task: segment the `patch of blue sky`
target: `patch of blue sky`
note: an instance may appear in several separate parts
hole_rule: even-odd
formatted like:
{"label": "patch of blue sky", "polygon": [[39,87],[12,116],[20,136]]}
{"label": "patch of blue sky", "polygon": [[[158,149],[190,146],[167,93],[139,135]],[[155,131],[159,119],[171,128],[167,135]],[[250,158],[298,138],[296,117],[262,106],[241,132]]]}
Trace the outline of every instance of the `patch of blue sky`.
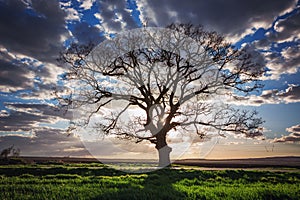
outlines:
{"label": "patch of blue sky", "polygon": [[29,137],[33,137],[34,135],[35,134],[31,131],[29,132],[23,131],[0,131],[0,137],[3,136],[18,136]]}
{"label": "patch of blue sky", "polygon": [[68,80],[67,77],[68,73],[66,72],[63,73],[58,75],[57,81],[57,85],[60,86],[64,86],[66,80]]}
{"label": "patch of blue sky", "polygon": [[[89,27],[93,27],[93,26],[98,24],[101,25],[98,19],[98,23],[94,24],[89,22],[90,21],[84,21],[80,22],[76,21],[72,21],[67,24],[68,30],[73,33],[77,32],[75,31],[77,30],[75,30],[78,25],[80,25],[80,23],[84,23],[88,24]],[[69,47],[72,43],[74,43],[78,42],[76,38],[74,37],[70,37],[64,41],[64,45],[65,47]],[[102,36],[106,35],[105,34],[105,32],[99,30],[99,33],[97,37],[98,37],[96,42],[98,43],[99,41],[97,40],[101,40]],[[81,30],[84,31],[86,30]],[[91,38],[94,39],[96,38]]]}
{"label": "patch of blue sky", "polygon": [[43,83],[42,79],[40,78],[42,77],[36,76],[35,75],[34,80],[35,85],[38,84],[39,84]]}
{"label": "patch of blue sky", "polygon": [[140,19],[140,11],[139,11],[135,0],[127,0],[127,8],[131,10],[131,12],[132,16],[138,27],[142,27],[143,25]]}
{"label": "patch of blue sky", "polygon": [[234,44],[235,47],[237,48],[241,48],[242,44],[246,43],[250,43],[254,41],[264,39],[266,36],[265,35],[268,30],[265,30],[264,28],[260,28],[258,29],[252,34],[247,35],[243,38]]}
{"label": "patch of blue sky", "polygon": [[258,111],[260,116],[265,120],[264,127],[271,131],[268,135],[269,137],[274,136],[286,135],[290,134],[284,130],[288,127],[295,126],[293,125],[299,124],[300,120],[300,103],[296,103],[284,104],[280,103],[282,104],[268,104],[262,105],[256,109]]}
{"label": "patch of blue sky", "polygon": [[270,50],[273,51],[277,52],[281,52],[282,50],[283,49],[290,46],[297,46],[295,45],[299,44],[299,42],[293,41],[286,41],[288,42],[276,43],[272,43],[271,48]]}
{"label": "patch of blue sky", "polygon": [[15,92],[0,92],[0,110],[7,110],[5,106],[5,103],[13,103],[18,104],[16,103],[29,104],[37,104],[42,103],[46,100],[30,99],[23,99],[22,96],[24,94],[29,95],[34,92],[31,91],[33,90],[19,90]]}
{"label": "patch of blue sky", "polygon": [[[265,104],[258,107],[246,106],[241,105],[234,107],[243,110],[250,110],[248,111],[254,110],[258,111],[258,117],[261,117],[264,121],[263,127],[264,127],[269,131],[263,134],[267,137],[267,138],[272,139],[276,137],[280,137],[282,135],[286,135],[291,134],[285,130],[286,128],[299,124],[300,118],[300,103],[295,103],[285,104],[281,103],[279,104]],[[273,113],[278,113],[276,114]]]}
{"label": "patch of blue sky", "polygon": [[299,12],[299,8],[300,2],[299,0],[296,6],[294,10],[293,8],[293,10],[282,15],[277,17],[274,21],[272,25],[272,30],[274,30],[274,27],[277,21],[278,22],[280,20],[285,19],[294,15],[298,13],[296,12]]}
{"label": "patch of blue sky", "polygon": [[116,37],[116,34],[114,33],[109,33],[109,37],[112,39]]}
{"label": "patch of blue sky", "polygon": [[280,90],[278,91],[287,89],[289,84],[298,85],[300,85],[300,78],[299,80],[300,75],[300,71],[298,69],[298,72],[294,74],[283,74],[281,75],[279,80],[266,80],[263,82],[265,86],[263,87],[265,88],[262,89],[267,90],[277,89]]}
{"label": "patch of blue sky", "polygon": [[[254,33],[250,34],[247,35],[240,40],[234,44],[235,47],[240,48],[242,44],[247,43],[251,43],[257,40],[265,39],[266,38],[266,34],[267,32],[276,33],[275,28],[274,28],[276,23],[280,20],[282,20],[294,15],[298,12],[299,12],[299,8],[297,8],[289,12],[277,17],[273,22],[270,28],[266,29],[262,28],[255,29],[253,28]],[[274,43],[273,45],[274,47],[270,50],[279,52],[285,47],[290,45],[291,46],[296,44],[294,42],[291,42],[287,43],[283,43],[278,45],[278,47],[275,46],[279,43]],[[300,5],[300,1],[298,1],[298,6]]]}
{"label": "patch of blue sky", "polygon": [[281,75],[280,81],[284,84],[286,85],[291,84],[296,85],[300,85],[300,72],[299,67],[297,73],[293,74],[285,74]]}
{"label": "patch of blue sky", "polygon": [[70,126],[70,121],[68,120],[60,120],[54,123],[39,123],[38,125],[39,127],[43,127],[57,129],[64,129],[68,128],[69,124]]}
{"label": "patch of blue sky", "polygon": [[92,9],[86,10],[81,11],[82,17],[81,16],[81,21],[86,22],[91,25],[93,26],[99,24],[101,24],[101,22],[96,18],[94,14],[99,12],[99,7],[98,3],[94,3],[92,7],[90,8]]}
{"label": "patch of blue sky", "polygon": [[[62,2],[62,3],[67,3],[70,2],[70,0],[60,0],[60,2]],[[72,1],[72,0],[71,1]]]}
{"label": "patch of blue sky", "polygon": [[71,2],[71,7],[77,10],[80,9],[80,5],[82,4],[80,1],[76,0],[70,0],[66,2]]}

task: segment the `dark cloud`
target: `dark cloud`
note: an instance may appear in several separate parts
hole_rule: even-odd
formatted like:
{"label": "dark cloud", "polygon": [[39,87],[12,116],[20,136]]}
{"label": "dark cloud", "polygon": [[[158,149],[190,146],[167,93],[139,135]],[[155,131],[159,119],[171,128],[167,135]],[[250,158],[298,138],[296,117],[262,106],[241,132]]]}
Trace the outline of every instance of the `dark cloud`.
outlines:
{"label": "dark cloud", "polygon": [[147,143],[143,144],[136,144],[133,142],[129,143],[128,141],[120,141],[120,140],[113,142],[109,140],[93,141],[88,141],[82,142],[80,138],[72,134],[68,135],[63,132],[63,130],[58,129],[40,128],[32,131],[31,135],[18,134],[16,133],[10,135],[0,136],[0,150],[13,145],[21,150],[21,155],[42,156],[72,156],[76,157],[81,156],[85,156],[106,157],[111,158],[114,156],[126,158],[130,155],[136,157],[138,152],[142,156],[149,155],[156,156],[155,148]]}
{"label": "dark cloud", "polygon": [[292,132],[287,136],[283,136],[280,138],[275,138],[273,142],[300,142],[300,124],[287,128],[286,129],[287,132]]}
{"label": "dark cloud", "polygon": [[[47,99],[54,98],[50,96],[51,90],[56,87],[57,83],[57,78],[58,74],[62,74],[64,71],[64,69],[54,64],[50,63],[43,63],[33,59],[25,57],[23,58],[18,57],[9,52],[5,49],[0,49],[0,92],[14,92],[22,90],[30,90],[39,94],[29,94],[33,97],[40,94],[42,89],[46,92],[44,96],[47,96]],[[45,91],[46,88],[49,91]]]}
{"label": "dark cloud", "polygon": [[270,35],[270,39],[273,41],[284,42],[282,41],[287,41],[298,40],[300,36],[300,9],[298,9],[296,14],[293,15],[284,19],[279,20],[275,25],[275,27],[274,27],[277,32],[273,34]]}
{"label": "dark cloud", "polygon": [[9,51],[26,55],[44,61],[49,61],[53,62],[53,59],[57,58],[58,53],[62,48],[61,37],[67,35],[67,30],[65,26],[65,14],[59,6],[58,0],[31,0],[31,7],[19,0],[0,1],[0,44],[4,45]]}
{"label": "dark cloud", "polygon": [[80,139],[73,135],[69,135],[65,134],[59,129],[54,129],[43,128],[33,131],[32,136],[24,136],[20,134],[12,135],[0,136],[0,142],[2,148],[5,148],[9,146],[13,145],[21,150],[21,155],[40,156],[88,156],[90,155],[84,147]]}
{"label": "dark cloud", "polygon": [[0,90],[3,92],[14,91],[20,89],[27,89],[31,88],[33,84],[32,77],[29,70],[27,70],[27,68],[24,64],[20,63],[14,63],[3,60],[0,60]]}
{"label": "dark cloud", "polygon": [[253,64],[256,67],[253,67],[253,70],[258,69],[262,69],[260,68],[265,67],[266,63],[266,61],[263,55],[256,49],[254,45],[250,44],[249,44],[242,46],[242,50],[246,52],[250,57],[251,55],[251,60]]}
{"label": "dark cloud", "polygon": [[[4,115],[0,117],[0,131],[5,131],[9,132],[14,131],[29,131],[39,127],[39,123],[54,123],[58,121],[58,120],[69,119],[71,118],[71,113],[66,113],[62,110],[59,110],[53,106],[41,104],[10,104],[6,103],[6,108],[10,110],[8,115]],[[61,128],[66,128],[65,126]]]}
{"label": "dark cloud", "polygon": [[146,1],[137,1],[139,7],[145,20],[146,17],[150,25],[155,24],[159,26],[164,26],[175,21],[186,22],[191,22],[195,24],[201,24],[209,28],[225,34],[235,35],[244,33],[248,29],[254,27],[256,23],[263,26],[270,26],[275,18],[287,10],[294,7],[297,1],[293,0],[281,1],[283,0],[267,0],[263,1],[257,0],[248,1],[232,0],[225,1],[221,0],[216,0],[206,1],[204,0],[196,1],[191,0],[183,1],[176,0],[172,1],[165,0],[161,1],[154,0]]}
{"label": "dark cloud", "polygon": [[91,42],[96,45],[103,41],[105,38],[105,37],[100,35],[100,30],[94,26],[92,26],[85,22],[79,22],[75,24],[74,29],[72,32],[74,37],[77,39],[80,44],[87,44]]}

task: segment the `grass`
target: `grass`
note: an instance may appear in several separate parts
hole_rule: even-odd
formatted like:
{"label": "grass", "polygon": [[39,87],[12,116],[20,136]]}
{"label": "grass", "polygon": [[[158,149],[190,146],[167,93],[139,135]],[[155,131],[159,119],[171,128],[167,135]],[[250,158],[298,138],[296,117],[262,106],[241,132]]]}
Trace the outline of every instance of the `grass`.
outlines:
{"label": "grass", "polygon": [[189,169],[164,169],[152,172],[139,174],[128,173],[108,168],[98,163],[93,164],[29,165],[16,165],[0,166],[0,199],[4,200],[9,199],[113,199],[300,199],[300,172],[279,172],[257,171],[232,170],[216,171],[205,171]]}

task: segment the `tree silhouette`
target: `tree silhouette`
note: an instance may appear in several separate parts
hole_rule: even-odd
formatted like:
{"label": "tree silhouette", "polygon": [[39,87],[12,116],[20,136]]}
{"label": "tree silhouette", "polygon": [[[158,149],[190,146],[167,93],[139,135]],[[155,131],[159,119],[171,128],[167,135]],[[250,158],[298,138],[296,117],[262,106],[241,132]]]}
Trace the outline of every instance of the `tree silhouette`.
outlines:
{"label": "tree silhouette", "polygon": [[[170,164],[170,153],[172,149],[167,144],[168,133],[172,131],[185,133],[193,132],[204,138],[207,133],[203,128],[207,127],[217,130],[219,134],[229,131],[244,134],[248,137],[253,137],[261,135],[259,127],[262,123],[262,119],[256,117],[257,113],[237,109],[224,102],[232,94],[247,94],[263,87],[258,80],[264,74],[264,68],[254,55],[246,49],[237,50],[216,33],[206,31],[200,26],[195,26],[191,24],[172,24],[164,29],[154,28],[143,28],[137,31],[131,31],[118,35],[113,39],[105,42],[96,47],[92,43],[87,45],[80,45],[72,44],[61,56],[59,60],[69,64],[68,72],[65,77],[68,82],[72,83],[75,88],[69,95],[59,96],[61,105],[84,108],[84,125],[96,120],[93,124],[94,131],[106,135],[114,135],[122,139],[133,139],[138,143],[145,140],[154,143],[159,155],[159,166],[166,166]],[[92,118],[96,115],[101,118]]]}
{"label": "tree silhouette", "polygon": [[9,158],[8,157],[11,153],[11,152],[15,150],[14,147],[14,145],[11,146],[7,148],[2,150],[0,156],[1,157],[3,157],[5,159]]}

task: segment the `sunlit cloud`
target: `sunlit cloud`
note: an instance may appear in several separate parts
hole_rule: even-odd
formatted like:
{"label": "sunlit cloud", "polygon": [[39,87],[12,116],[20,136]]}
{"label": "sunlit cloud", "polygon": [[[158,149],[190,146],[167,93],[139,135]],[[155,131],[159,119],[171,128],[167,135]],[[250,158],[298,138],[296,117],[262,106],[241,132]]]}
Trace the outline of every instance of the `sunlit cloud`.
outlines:
{"label": "sunlit cloud", "polygon": [[286,136],[282,136],[281,138],[275,138],[273,141],[273,142],[278,143],[300,143],[300,124],[296,125],[295,125],[291,127],[287,128],[286,129],[287,132],[290,132],[290,134]]}

